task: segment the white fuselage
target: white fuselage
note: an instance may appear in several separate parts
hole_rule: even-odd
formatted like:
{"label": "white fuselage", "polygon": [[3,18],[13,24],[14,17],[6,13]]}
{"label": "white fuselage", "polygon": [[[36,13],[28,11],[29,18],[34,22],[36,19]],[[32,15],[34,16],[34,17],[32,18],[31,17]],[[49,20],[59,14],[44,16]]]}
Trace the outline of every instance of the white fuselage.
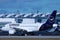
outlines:
{"label": "white fuselage", "polygon": [[13,25],[9,27],[14,28],[20,29],[28,31],[26,32],[38,31],[41,26],[43,23],[36,23],[32,24],[19,24],[19,26],[15,26]]}
{"label": "white fuselage", "polygon": [[[35,24],[35,19],[26,18],[22,20],[24,21],[21,23],[10,23],[5,25],[5,27],[2,27],[2,30],[5,31],[9,31],[9,35],[10,34],[14,34],[15,30],[16,29],[12,29],[15,28],[25,30],[28,32],[37,31],[38,31],[41,26],[43,23],[40,23],[36,22]],[[12,33],[11,32],[12,30]]]}

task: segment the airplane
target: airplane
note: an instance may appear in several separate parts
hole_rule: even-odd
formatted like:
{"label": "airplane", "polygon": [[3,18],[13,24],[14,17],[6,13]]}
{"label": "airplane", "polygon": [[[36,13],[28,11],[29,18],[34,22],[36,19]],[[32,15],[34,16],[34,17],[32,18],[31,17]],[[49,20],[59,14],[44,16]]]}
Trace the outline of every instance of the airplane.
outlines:
{"label": "airplane", "polygon": [[13,34],[17,32],[16,30],[19,30],[20,33],[25,34],[30,34],[37,31],[42,31],[47,30],[51,28],[53,28],[53,23],[54,25],[55,21],[57,10],[54,10],[50,16],[48,17],[46,22],[45,23],[35,22],[35,19],[31,18],[24,18],[22,22],[23,23],[10,23],[5,25],[5,27],[2,27],[1,30],[4,31],[8,31],[10,33],[8,34]]}

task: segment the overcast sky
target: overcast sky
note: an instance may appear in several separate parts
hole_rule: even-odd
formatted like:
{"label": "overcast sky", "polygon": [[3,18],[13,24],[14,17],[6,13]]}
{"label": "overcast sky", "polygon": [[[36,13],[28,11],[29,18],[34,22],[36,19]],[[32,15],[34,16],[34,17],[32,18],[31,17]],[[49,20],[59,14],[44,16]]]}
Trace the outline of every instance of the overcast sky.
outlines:
{"label": "overcast sky", "polygon": [[18,11],[25,13],[32,12],[36,12],[36,10],[39,10],[41,12],[50,12],[54,10],[58,10],[59,13],[60,11],[60,0],[0,0],[0,11],[2,9],[7,11],[8,12],[16,12],[16,10],[20,10]]}

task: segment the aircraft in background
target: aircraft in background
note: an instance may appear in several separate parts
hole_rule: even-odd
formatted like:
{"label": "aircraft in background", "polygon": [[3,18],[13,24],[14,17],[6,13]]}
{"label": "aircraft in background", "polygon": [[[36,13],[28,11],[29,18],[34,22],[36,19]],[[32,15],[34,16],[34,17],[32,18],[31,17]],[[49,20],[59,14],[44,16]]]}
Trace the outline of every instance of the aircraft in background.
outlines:
{"label": "aircraft in background", "polygon": [[[54,27],[52,26],[54,25],[56,16],[57,10],[54,10],[45,23],[43,23],[35,22],[35,19],[33,18],[24,18],[22,22],[23,23],[10,23],[5,25],[5,27],[2,27],[1,30],[4,31],[8,31],[10,35],[11,34],[13,34],[17,31],[15,30],[19,30],[20,34],[22,32],[24,35],[25,33],[29,34],[35,31],[39,31],[46,30]],[[57,26],[57,25],[56,24],[56,26]]]}

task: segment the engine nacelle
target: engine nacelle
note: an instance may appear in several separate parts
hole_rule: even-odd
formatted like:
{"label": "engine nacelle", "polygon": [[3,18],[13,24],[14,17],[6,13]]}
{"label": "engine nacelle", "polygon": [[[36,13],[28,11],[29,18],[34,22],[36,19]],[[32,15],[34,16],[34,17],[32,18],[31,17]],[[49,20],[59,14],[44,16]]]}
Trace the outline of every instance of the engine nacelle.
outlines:
{"label": "engine nacelle", "polygon": [[53,24],[53,27],[56,28],[57,28],[58,24]]}

